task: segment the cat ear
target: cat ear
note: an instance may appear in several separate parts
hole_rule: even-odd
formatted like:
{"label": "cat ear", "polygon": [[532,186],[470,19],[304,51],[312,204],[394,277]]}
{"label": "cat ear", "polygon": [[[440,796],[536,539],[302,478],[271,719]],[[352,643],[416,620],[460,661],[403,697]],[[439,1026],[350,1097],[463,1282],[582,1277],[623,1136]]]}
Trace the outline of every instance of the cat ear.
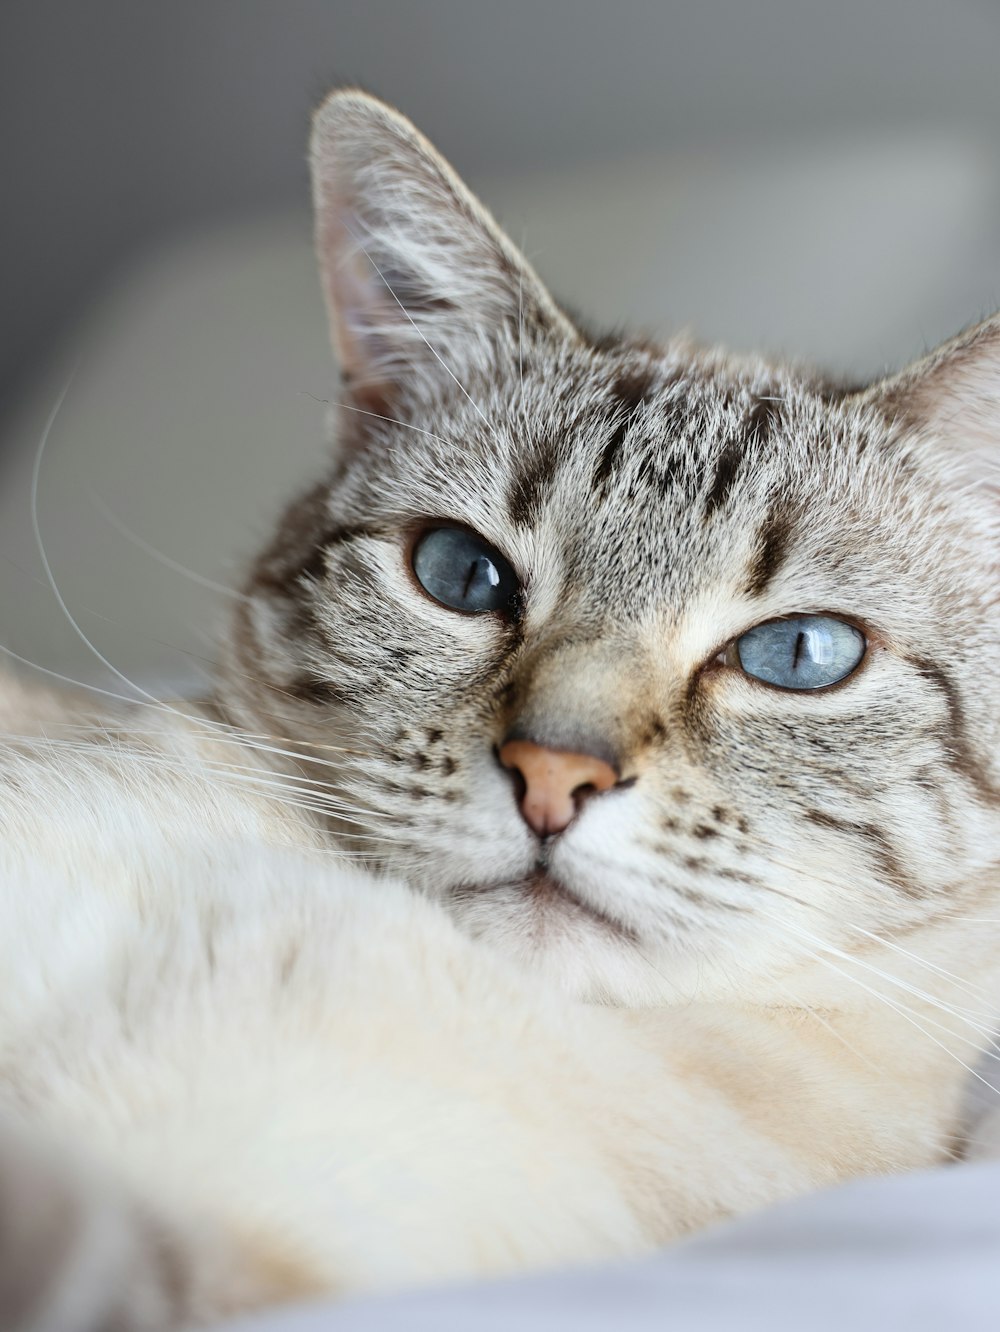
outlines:
{"label": "cat ear", "polygon": [[989,488],[1000,497],[1000,316],[995,316],[951,340],[908,369],[872,390],[872,394],[885,413],[916,435],[922,449],[934,455],[963,484]]}
{"label": "cat ear", "polygon": [[349,390],[370,405],[389,402],[397,391],[420,377],[461,376],[492,333],[505,322],[517,333],[518,321],[547,324],[576,336],[530,267],[437,152],[404,117],[368,94],[352,90],[333,93],[315,114],[311,143],[311,163],[318,256],[335,352]]}

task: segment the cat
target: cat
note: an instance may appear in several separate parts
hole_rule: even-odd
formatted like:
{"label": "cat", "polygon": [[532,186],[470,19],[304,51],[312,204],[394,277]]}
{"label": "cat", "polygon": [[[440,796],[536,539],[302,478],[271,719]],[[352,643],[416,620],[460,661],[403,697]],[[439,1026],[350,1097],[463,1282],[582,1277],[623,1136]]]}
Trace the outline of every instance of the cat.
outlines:
{"label": "cat", "polygon": [[478,202],[406,119],[366,93],[337,91],[316,112],[311,151],[319,264],[343,386],[331,473],[290,508],[239,598],[212,703],[108,702],[7,679],[0,686],[0,1115],[0,1306],[5,1326],[79,1331],[182,1328],[264,1305],[639,1254],[711,1222],[848,1177],[946,1162],[960,1150],[962,1085],[1000,1010],[1000,745],[998,603],[1000,320],[986,321],[900,374],[863,388],[840,387],[809,371],[676,342],[593,336],[565,313]]}

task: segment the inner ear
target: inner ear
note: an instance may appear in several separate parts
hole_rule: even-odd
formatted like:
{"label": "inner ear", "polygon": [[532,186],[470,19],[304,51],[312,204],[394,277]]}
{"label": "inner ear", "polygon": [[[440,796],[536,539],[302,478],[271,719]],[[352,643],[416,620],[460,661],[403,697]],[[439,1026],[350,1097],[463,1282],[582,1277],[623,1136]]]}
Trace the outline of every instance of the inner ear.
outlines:
{"label": "inner ear", "polygon": [[335,92],[317,111],[310,145],[318,258],[335,352],[350,392],[371,411],[386,411],[395,397],[419,389],[422,381],[449,375],[459,378],[477,357],[481,360],[505,331],[515,336],[521,319],[565,337],[578,336],[529,265],[443,159],[406,119],[373,97],[354,91]]}

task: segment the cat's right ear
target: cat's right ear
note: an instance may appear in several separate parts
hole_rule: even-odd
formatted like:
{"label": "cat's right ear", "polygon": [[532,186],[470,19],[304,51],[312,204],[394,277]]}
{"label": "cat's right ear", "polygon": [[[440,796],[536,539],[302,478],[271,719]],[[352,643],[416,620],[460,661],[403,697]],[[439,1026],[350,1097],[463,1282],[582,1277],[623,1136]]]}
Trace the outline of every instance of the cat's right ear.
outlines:
{"label": "cat's right ear", "polygon": [[315,114],[310,150],[318,257],[335,352],[348,390],[359,404],[377,412],[389,410],[396,397],[421,390],[421,382],[450,376],[461,381],[468,367],[488,356],[499,327],[550,327],[564,337],[578,337],[528,264],[442,158],[409,121],[382,102],[362,92],[351,90],[332,93]]}
{"label": "cat's right ear", "polygon": [[993,316],[950,340],[912,366],[870,390],[864,396],[876,402],[881,410],[910,434],[918,456],[932,456],[956,484],[989,491],[1000,501],[1000,316]]}

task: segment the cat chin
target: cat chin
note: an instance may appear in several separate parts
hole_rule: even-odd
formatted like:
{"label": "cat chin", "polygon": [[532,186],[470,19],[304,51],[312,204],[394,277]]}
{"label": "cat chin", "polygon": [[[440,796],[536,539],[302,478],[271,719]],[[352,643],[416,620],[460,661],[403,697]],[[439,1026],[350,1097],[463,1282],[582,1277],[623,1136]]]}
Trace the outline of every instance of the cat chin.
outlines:
{"label": "cat chin", "polygon": [[519,932],[529,933],[533,938],[560,939],[567,933],[592,932],[609,937],[620,944],[635,943],[637,937],[628,926],[595,906],[546,869],[540,866],[523,875],[490,883],[464,884],[451,888],[448,893],[449,911],[467,923],[486,922],[498,915],[516,917]]}
{"label": "cat chin", "polygon": [[650,963],[637,935],[627,926],[600,911],[548,873],[536,870],[520,879],[492,884],[463,885],[449,891],[443,903],[461,930],[505,955],[531,972],[581,1000],[627,1006],[644,1006],[667,1003],[679,993],[664,973]]}
{"label": "cat chin", "polygon": [[623,942],[636,943],[635,932],[613,916],[604,912],[577,893],[558,877],[545,869],[538,868],[512,887],[521,895],[525,908],[544,919],[555,916],[556,920],[565,918],[572,923],[582,919],[596,930],[616,937]]}

